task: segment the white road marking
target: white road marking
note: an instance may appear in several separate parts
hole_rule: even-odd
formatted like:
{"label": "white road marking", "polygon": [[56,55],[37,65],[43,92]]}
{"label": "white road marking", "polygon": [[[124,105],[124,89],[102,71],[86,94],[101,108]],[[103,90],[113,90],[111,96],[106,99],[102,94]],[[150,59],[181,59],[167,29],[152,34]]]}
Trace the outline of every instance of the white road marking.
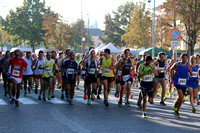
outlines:
{"label": "white road marking", "polygon": [[7,105],[7,103],[2,99],[0,99],[0,105]]}

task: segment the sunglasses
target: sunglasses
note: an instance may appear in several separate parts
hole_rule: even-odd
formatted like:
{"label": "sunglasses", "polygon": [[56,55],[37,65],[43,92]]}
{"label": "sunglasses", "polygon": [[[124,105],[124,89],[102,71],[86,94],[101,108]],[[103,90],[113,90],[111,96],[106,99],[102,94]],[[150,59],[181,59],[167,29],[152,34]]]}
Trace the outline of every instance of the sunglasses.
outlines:
{"label": "sunglasses", "polygon": [[129,51],[125,51],[125,53],[131,53]]}

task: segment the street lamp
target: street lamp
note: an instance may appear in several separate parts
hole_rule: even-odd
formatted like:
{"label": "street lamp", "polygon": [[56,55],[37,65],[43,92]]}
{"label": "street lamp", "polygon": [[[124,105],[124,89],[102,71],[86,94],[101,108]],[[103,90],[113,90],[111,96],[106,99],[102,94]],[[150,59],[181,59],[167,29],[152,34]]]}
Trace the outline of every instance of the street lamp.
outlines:
{"label": "street lamp", "polygon": [[[153,15],[154,13],[153,20],[153,35],[152,46],[153,44],[152,49],[152,57],[154,57],[155,47],[155,0],[154,1],[154,8]],[[151,1],[152,0],[148,0],[149,4]]]}

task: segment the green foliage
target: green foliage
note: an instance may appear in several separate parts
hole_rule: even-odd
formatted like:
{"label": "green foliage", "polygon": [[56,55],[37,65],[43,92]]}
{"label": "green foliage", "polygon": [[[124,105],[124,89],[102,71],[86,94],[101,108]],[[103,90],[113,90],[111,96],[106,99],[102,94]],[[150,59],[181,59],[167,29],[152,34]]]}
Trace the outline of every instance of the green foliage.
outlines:
{"label": "green foliage", "polygon": [[142,4],[136,5],[132,12],[131,16],[132,18],[130,23],[126,29],[126,33],[122,36],[122,38],[126,43],[127,45],[125,46],[130,47],[144,47],[148,48],[150,46],[151,42],[151,29],[152,23],[150,18],[150,14],[149,11],[145,11],[145,5],[144,3]]}
{"label": "green foliage", "polygon": [[21,44],[19,43],[24,42],[26,43],[34,49],[34,45],[35,46],[41,43],[43,40],[44,35],[46,31],[42,29],[43,19],[43,14],[48,12],[50,11],[49,7],[47,10],[45,7],[45,2],[40,2],[40,0],[24,0],[23,5],[24,6],[18,7],[17,7],[15,13],[12,9],[9,14],[8,16],[7,14],[6,20],[2,19],[3,30],[7,31],[8,33],[9,34],[14,36],[14,37],[13,41],[17,44]]}
{"label": "green foliage", "polygon": [[104,43],[108,44],[107,43],[111,42],[115,45],[120,47],[125,45],[125,43],[121,38],[121,36],[125,33],[125,29],[130,22],[132,17],[131,14],[131,13],[135,6],[133,2],[126,2],[125,4],[121,5],[117,8],[117,11],[113,11],[112,14],[106,14],[105,17],[105,30],[103,32],[105,36],[103,39],[102,37],[100,38],[103,42]]}

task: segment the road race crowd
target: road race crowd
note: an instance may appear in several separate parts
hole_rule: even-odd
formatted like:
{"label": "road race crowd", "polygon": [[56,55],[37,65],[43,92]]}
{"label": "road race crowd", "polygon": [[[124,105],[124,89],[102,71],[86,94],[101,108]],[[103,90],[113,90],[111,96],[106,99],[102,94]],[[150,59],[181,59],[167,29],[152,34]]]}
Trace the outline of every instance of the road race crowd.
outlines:
{"label": "road race crowd", "polygon": [[87,104],[90,105],[92,100],[96,99],[101,99],[99,94],[104,93],[104,105],[109,108],[109,102],[108,97],[111,90],[115,84],[116,88],[115,97],[119,98],[118,106],[122,108],[123,98],[125,94],[125,106],[131,107],[129,100],[132,96],[131,91],[132,85],[135,86],[140,82],[137,106],[142,108],[142,117],[147,118],[146,109],[146,103],[154,104],[154,100],[160,87],[162,88],[160,105],[166,106],[165,102],[166,88],[167,84],[169,84],[169,95],[171,98],[174,88],[177,92],[177,97],[173,107],[174,113],[176,117],[180,118],[179,110],[184,100],[184,96],[190,95],[190,101],[192,108],[192,112],[195,113],[195,104],[199,105],[198,96],[198,92],[200,87],[199,76],[200,57],[199,55],[188,57],[188,55],[183,53],[180,58],[180,62],[177,62],[172,59],[167,59],[165,53],[161,52],[159,53],[157,58],[152,58],[146,51],[140,59],[134,58],[129,49],[125,49],[121,55],[111,55],[110,49],[105,49],[104,52],[96,53],[93,47],[90,47],[88,52],[82,55],[80,54],[76,54],[69,49],[64,52],[58,52],[58,58],[56,51],[47,52],[47,54],[40,50],[38,56],[29,52],[24,53],[19,50],[15,50],[14,52],[6,51],[5,55],[3,55],[0,61],[2,76],[3,74],[3,79],[5,92],[5,96],[9,95],[9,100],[10,104],[15,104],[17,108],[19,105],[20,90],[24,87],[24,96],[31,93],[34,84],[35,86],[35,94],[38,94],[38,100],[44,100],[42,101],[50,100],[55,97],[54,94],[56,83],[58,89],[61,89],[61,99],[66,99],[70,105],[73,105],[73,100],[75,89],[79,89],[80,78],[83,78],[84,82],[84,94],[83,98],[87,100]]}

